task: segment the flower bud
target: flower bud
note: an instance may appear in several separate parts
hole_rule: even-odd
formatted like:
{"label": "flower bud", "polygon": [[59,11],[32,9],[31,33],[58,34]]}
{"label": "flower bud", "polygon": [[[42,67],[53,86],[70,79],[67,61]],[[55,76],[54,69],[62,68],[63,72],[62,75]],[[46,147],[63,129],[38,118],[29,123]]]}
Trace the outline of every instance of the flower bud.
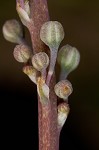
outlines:
{"label": "flower bud", "polygon": [[48,55],[44,52],[42,52],[35,54],[32,58],[32,63],[35,69],[36,69],[41,72],[42,70],[47,68],[49,64],[49,59]]}
{"label": "flower bud", "polygon": [[62,26],[59,22],[55,21],[47,21],[49,22],[45,22],[41,28],[40,33],[40,37],[43,42],[48,46],[49,46],[50,50],[50,62],[49,69],[47,77],[47,81],[46,82],[48,86],[49,84],[54,71],[56,61],[58,48],[60,44],[64,37],[64,30]]}
{"label": "flower bud", "polygon": [[68,116],[70,110],[69,105],[63,102],[64,103],[59,104],[58,107],[58,127],[60,130],[63,126]]}
{"label": "flower bud", "polygon": [[37,73],[36,69],[33,68],[33,66],[25,66],[23,67],[23,71],[27,76],[28,74],[28,76],[32,82],[33,81],[36,85],[37,80],[36,82],[37,78]]}
{"label": "flower bud", "polygon": [[68,96],[72,93],[73,89],[71,83],[67,80],[63,80],[61,81],[60,81],[55,85],[54,89],[55,93],[58,97],[63,99],[66,100],[67,100]]}
{"label": "flower bud", "polygon": [[5,39],[9,41],[15,43],[19,43],[17,44],[21,43],[21,42],[23,38],[23,30],[21,24],[16,20],[13,19],[11,20],[6,21],[3,27],[3,34]]}
{"label": "flower bud", "polygon": [[45,22],[41,28],[40,33],[40,37],[43,42],[48,46],[51,48],[59,49],[58,48],[59,46],[64,37],[64,30],[62,26],[59,22],[55,21],[47,21],[49,22]]}
{"label": "flower bud", "polygon": [[19,45],[17,45],[14,50],[13,54],[15,59],[19,62],[26,63],[29,59],[31,56],[31,51],[30,47],[26,46],[28,45],[21,44]]}
{"label": "flower bud", "polygon": [[66,76],[78,66],[80,60],[80,56],[79,52],[76,48],[71,46],[67,44],[67,45],[62,47],[59,52],[58,55],[57,59],[59,64],[60,64],[62,72],[60,73],[63,74],[64,78],[60,78],[63,79],[65,79]]}

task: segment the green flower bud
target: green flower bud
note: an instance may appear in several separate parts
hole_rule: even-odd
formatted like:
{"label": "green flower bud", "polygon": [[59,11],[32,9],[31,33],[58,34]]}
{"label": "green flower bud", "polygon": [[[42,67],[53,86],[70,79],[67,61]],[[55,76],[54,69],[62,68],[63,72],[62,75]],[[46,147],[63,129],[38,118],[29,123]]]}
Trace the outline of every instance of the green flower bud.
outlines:
{"label": "green flower bud", "polygon": [[36,53],[32,58],[32,63],[34,68],[41,72],[42,70],[47,68],[49,64],[49,59],[48,55],[44,52],[39,52],[41,53]]}
{"label": "green flower bud", "polygon": [[14,43],[18,43],[18,44],[22,42],[23,38],[23,29],[21,25],[18,21],[13,19],[14,20],[10,20],[6,21],[3,27],[3,34],[5,39],[9,41]]}
{"label": "green flower bud", "polygon": [[21,44],[19,45],[17,45],[14,50],[13,54],[15,59],[19,62],[26,63],[29,59],[31,56],[31,51],[30,47],[26,46],[28,45]]}
{"label": "green flower bud", "polygon": [[60,64],[61,68],[61,79],[65,79],[70,72],[77,68],[78,65],[80,60],[80,54],[78,50],[74,47],[71,46],[67,44],[67,45],[62,47],[59,51],[57,59],[59,64]]}
{"label": "green flower bud", "polygon": [[47,21],[49,22],[45,22],[41,28],[40,33],[40,37],[43,42],[48,46],[49,46],[50,50],[50,62],[49,69],[47,77],[47,81],[46,82],[48,86],[49,84],[54,71],[56,61],[58,48],[60,44],[64,37],[64,30],[62,26],[59,22],[55,21]]}
{"label": "green flower bud", "polygon": [[53,48],[57,49],[59,46],[64,37],[64,31],[62,26],[59,22],[55,21],[47,21],[49,22],[45,22],[41,28],[40,33],[40,37],[43,42],[48,46],[51,48]]}
{"label": "green flower bud", "polygon": [[55,93],[58,97],[63,99],[66,100],[67,100],[68,96],[72,93],[73,89],[71,83],[67,80],[63,80],[61,81],[60,81],[55,85],[54,89]]}

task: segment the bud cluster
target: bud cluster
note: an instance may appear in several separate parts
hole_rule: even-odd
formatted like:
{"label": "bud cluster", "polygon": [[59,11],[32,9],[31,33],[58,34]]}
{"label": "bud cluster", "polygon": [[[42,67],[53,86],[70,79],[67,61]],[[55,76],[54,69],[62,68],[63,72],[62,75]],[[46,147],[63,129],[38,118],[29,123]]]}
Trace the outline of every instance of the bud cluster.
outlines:
{"label": "bud cluster", "polygon": [[[34,54],[34,52],[32,52],[33,48],[32,48],[25,43],[27,43],[24,38],[23,35],[23,28],[21,24],[16,20],[13,19],[11,20],[6,21],[3,27],[3,34],[6,40],[10,41],[11,42],[19,44],[15,46],[13,53],[14,57],[17,61],[21,63],[25,63],[25,66],[23,67],[23,71],[30,79],[33,82],[37,85],[37,91],[40,98],[41,103],[45,105],[49,102],[49,97],[50,89],[49,89],[52,76],[55,71],[56,59],[61,68],[60,73],[60,78],[57,84],[55,85],[54,90],[55,94],[59,97],[57,98],[63,99],[59,106],[58,107],[58,126],[63,126],[69,112],[68,98],[72,92],[73,90],[72,85],[67,79],[68,74],[78,67],[76,66],[78,66],[80,60],[80,56],[79,52],[76,48],[71,46],[67,44],[61,48],[59,49],[60,44],[64,38],[64,30],[62,24],[57,21],[49,21],[44,23],[41,28],[39,36],[43,43],[49,47],[50,52],[50,56],[49,56],[41,49],[39,53]],[[27,27],[31,27],[31,21],[33,24],[33,20],[30,17],[30,10],[29,1],[27,0],[17,0],[16,4],[16,8],[22,23]]]}

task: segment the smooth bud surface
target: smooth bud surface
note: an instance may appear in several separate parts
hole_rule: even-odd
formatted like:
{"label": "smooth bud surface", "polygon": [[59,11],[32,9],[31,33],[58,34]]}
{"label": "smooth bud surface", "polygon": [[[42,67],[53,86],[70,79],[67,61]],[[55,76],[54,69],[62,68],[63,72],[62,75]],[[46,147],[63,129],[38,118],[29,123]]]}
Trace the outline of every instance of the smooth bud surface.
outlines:
{"label": "smooth bud surface", "polygon": [[49,64],[49,59],[48,55],[44,52],[42,52],[35,54],[32,58],[32,63],[35,69],[39,70],[37,71],[42,71],[42,70],[47,68]]}
{"label": "smooth bud surface", "polygon": [[55,85],[54,89],[55,93],[58,97],[63,99],[66,100],[67,100],[68,96],[72,93],[73,89],[71,83],[67,80],[63,80],[61,81],[60,81]]}
{"label": "smooth bud surface", "polygon": [[41,28],[40,33],[40,37],[43,42],[48,46],[51,48],[58,49],[59,46],[64,37],[64,30],[61,24],[62,23],[60,23],[56,21],[47,21],[49,22],[45,22]]}
{"label": "smooth bud surface", "polygon": [[27,45],[21,44],[19,45],[17,45],[14,50],[13,54],[15,59],[19,62],[26,63],[29,59],[31,56],[31,50]]}
{"label": "smooth bud surface", "polygon": [[67,45],[62,47],[59,51],[57,59],[59,64],[60,64],[62,71],[64,71],[64,73],[68,74],[75,69],[76,69],[77,65],[78,66],[80,59],[80,54],[78,50],[74,47],[71,46],[67,44]]}
{"label": "smooth bud surface", "polygon": [[20,23],[16,20],[13,19],[11,20],[6,21],[3,27],[3,34],[5,39],[9,41],[14,43],[18,43],[19,44],[23,38],[23,29]]}

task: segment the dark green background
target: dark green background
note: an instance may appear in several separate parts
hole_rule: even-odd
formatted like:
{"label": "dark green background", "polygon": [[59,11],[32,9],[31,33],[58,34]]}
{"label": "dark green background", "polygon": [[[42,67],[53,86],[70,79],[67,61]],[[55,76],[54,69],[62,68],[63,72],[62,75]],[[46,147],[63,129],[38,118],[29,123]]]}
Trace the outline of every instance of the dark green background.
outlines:
{"label": "dark green background", "polygon": [[[78,48],[80,52],[81,56],[81,61],[78,69],[73,72],[69,75],[69,79],[72,83],[74,91],[70,98],[69,102],[71,110],[67,122],[62,131],[60,142],[60,150],[68,150],[72,149],[81,150],[99,150],[99,1],[97,0],[48,0],[48,3],[51,20],[56,20],[62,23],[64,27],[65,33],[65,38],[61,45],[67,44],[67,43]],[[15,61],[12,54],[15,45],[5,41],[2,35],[2,27],[5,21],[8,19],[18,18],[19,19],[15,9],[15,0],[4,0],[0,2],[0,95],[1,117],[1,136],[2,140],[3,148],[2,150],[6,147],[11,149],[18,149],[37,150],[37,107],[36,88],[25,75],[21,72],[22,65]],[[26,33],[28,36],[28,32],[26,29]]]}

